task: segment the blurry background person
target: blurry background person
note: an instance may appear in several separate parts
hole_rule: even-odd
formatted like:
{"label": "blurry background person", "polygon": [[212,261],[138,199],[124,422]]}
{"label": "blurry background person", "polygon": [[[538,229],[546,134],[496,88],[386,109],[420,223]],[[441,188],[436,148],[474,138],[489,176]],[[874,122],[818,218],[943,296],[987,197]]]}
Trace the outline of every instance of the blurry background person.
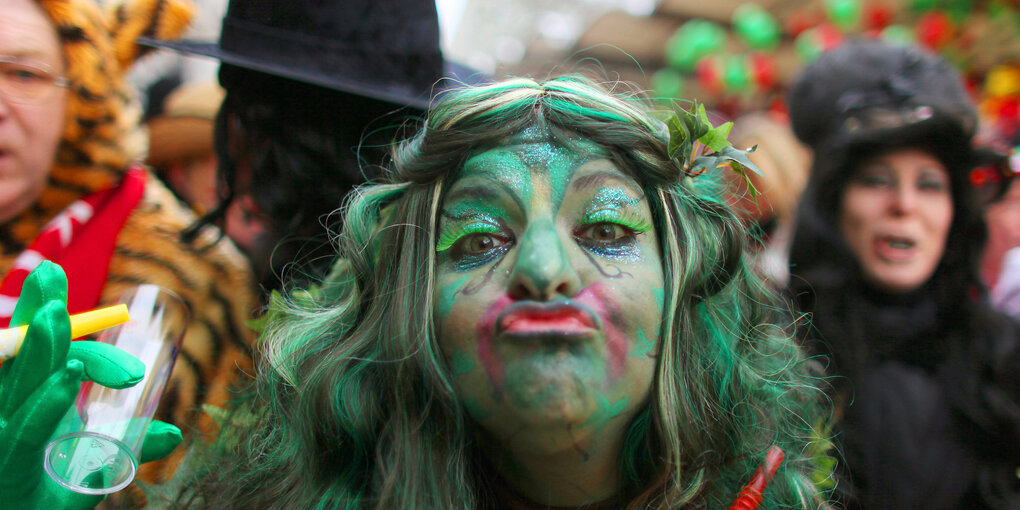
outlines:
{"label": "blurry background person", "polygon": [[[988,207],[985,215],[989,230],[989,238],[982,265],[985,282],[989,285],[992,303],[1000,310],[1020,321],[1020,179],[1014,173],[1001,197]],[[1013,159],[1019,158],[1014,154]]]}
{"label": "blurry background person", "polygon": [[215,118],[225,93],[216,81],[203,81],[181,84],[166,97],[159,113],[148,121],[146,125],[149,137],[149,149],[145,160],[176,196],[190,206],[197,214],[202,215],[215,208],[219,202],[217,191],[217,158],[214,148],[213,126]]}
{"label": "blurry background person", "polygon": [[[213,422],[198,411],[202,404],[223,405],[230,396],[229,388],[251,367],[250,335],[244,325],[255,302],[250,273],[240,254],[228,242],[218,242],[214,227],[202,231],[196,244],[181,242],[180,232],[196,220],[148,170],[136,163],[146,144],[136,122],[138,109],[123,76],[138,50],[134,42],[139,30],[160,38],[174,37],[188,20],[191,5],[183,1],[130,2],[108,6],[119,11],[105,17],[93,0],[5,0],[0,18],[0,327],[6,327],[26,275],[45,258],[62,266],[69,280],[68,307],[72,314],[115,302],[126,289],[141,283],[158,284],[182,296],[193,314],[171,381],[156,418],[176,424],[188,435],[192,430],[211,431]],[[145,466],[140,479],[158,482],[173,471],[174,459],[156,466]]]}
{"label": "blurry background person", "polygon": [[378,165],[386,157],[388,148],[403,123],[420,115],[435,91],[477,77],[468,69],[444,60],[439,45],[439,27],[435,5],[431,1],[391,0],[332,2],[278,2],[270,0],[235,0],[229,3],[218,42],[145,42],[190,54],[214,57],[222,62],[218,77],[227,94],[216,121],[216,140],[223,199],[202,221],[220,224],[251,260],[263,289],[279,288],[284,267],[294,263],[293,280],[320,275],[331,265],[334,250],[329,233],[330,213],[338,209],[352,188],[378,176]]}
{"label": "blurry background person", "polygon": [[992,309],[977,269],[987,230],[969,181],[977,116],[958,74],[947,61],[922,49],[854,40],[824,55],[804,70],[789,95],[793,131],[813,149],[813,169],[800,207],[791,256],[791,287],[803,310],[813,313],[812,347],[831,356],[843,417],[839,425],[845,462],[839,491],[849,508],[1018,508],[1020,455],[1020,326]]}
{"label": "blurry background person", "polygon": [[743,149],[758,146],[749,157],[765,174],[747,173],[758,194],[752,198],[744,181],[734,173],[727,174],[729,184],[732,188],[733,206],[751,227],[750,231],[757,237],[752,244],[759,268],[769,280],[779,288],[785,288],[789,278],[788,259],[795,221],[795,214],[800,195],[807,181],[810,164],[810,154],[792,132],[788,120],[770,112],[752,112],[736,118],[729,136],[734,146]]}

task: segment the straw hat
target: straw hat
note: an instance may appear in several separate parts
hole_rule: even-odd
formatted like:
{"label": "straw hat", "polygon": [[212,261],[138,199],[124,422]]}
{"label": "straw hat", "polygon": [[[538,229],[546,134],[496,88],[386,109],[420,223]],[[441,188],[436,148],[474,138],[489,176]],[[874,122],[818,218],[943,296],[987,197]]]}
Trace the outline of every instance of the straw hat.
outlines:
{"label": "straw hat", "polygon": [[183,84],[167,96],[163,106],[163,112],[148,122],[149,140],[149,151],[145,162],[154,167],[159,168],[178,161],[185,161],[214,154],[213,128],[215,117],[225,94],[224,90],[214,81],[203,81]]}

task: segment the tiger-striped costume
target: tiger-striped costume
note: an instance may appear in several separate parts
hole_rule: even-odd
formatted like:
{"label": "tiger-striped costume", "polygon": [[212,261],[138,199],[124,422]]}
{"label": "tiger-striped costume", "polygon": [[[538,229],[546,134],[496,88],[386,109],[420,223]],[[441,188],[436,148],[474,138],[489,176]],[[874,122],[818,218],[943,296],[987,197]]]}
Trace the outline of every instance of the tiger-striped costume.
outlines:
{"label": "tiger-striped costume", "polygon": [[[140,283],[154,283],[175,291],[189,304],[193,316],[157,418],[179,425],[186,438],[196,430],[209,435],[215,425],[201,410],[201,404],[225,405],[231,391],[250,372],[252,334],[245,324],[257,303],[250,269],[235,247],[210,228],[192,245],[183,244],[178,233],[196,219],[155,176],[147,171],[144,196],[130,215],[118,236],[100,302],[111,303],[128,287]],[[33,240],[48,221],[81,196],[115,185],[143,152],[145,138],[137,123],[139,108],[123,74],[140,52],[135,39],[140,35],[166,39],[178,37],[190,20],[192,8],[188,0],[130,0],[102,11],[92,0],[37,0],[56,25],[68,67],[69,88],[66,126],[46,189],[36,203],[10,222],[0,225],[0,278],[9,272],[16,257]],[[186,448],[180,446],[171,458],[142,466],[139,478],[150,483],[168,479]],[[138,489],[133,487],[132,499],[140,496]]]}

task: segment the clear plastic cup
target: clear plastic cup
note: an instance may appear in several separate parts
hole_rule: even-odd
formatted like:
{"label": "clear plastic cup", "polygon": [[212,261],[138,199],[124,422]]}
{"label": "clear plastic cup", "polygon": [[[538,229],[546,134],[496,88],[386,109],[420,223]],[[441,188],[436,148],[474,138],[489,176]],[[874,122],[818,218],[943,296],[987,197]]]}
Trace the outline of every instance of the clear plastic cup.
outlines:
{"label": "clear plastic cup", "polygon": [[143,379],[133,387],[115,390],[90,382],[84,384],[74,404],[65,416],[45,451],[44,468],[50,477],[66,488],[82,494],[109,494],[125,488],[134,478],[145,433],[152,419],[169,378],[190,317],[186,304],[173,292],[155,285],[139,285],[126,292],[119,301],[128,305],[130,321],[104,331],[96,341],[109,343],[139,358],[146,366]]}

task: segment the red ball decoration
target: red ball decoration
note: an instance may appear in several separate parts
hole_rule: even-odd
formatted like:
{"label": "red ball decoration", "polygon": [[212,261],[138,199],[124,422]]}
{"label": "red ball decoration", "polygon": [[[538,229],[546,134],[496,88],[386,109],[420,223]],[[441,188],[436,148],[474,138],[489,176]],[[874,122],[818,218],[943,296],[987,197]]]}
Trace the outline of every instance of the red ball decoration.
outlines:
{"label": "red ball decoration", "polygon": [[872,2],[867,5],[864,10],[864,26],[866,31],[880,31],[888,26],[892,23],[894,15],[892,8],[888,4],[876,2]]}
{"label": "red ball decoration", "polygon": [[819,44],[823,51],[829,51],[839,46],[844,41],[844,36],[841,30],[831,23],[823,23],[815,27],[815,35],[817,43]]}
{"label": "red ball decoration", "polygon": [[938,10],[933,10],[923,14],[917,21],[916,30],[916,37],[918,42],[934,50],[939,50],[952,40],[953,36],[953,25],[951,19],[945,12]]}
{"label": "red ball decoration", "polygon": [[722,64],[718,58],[714,56],[707,56],[702,58],[696,63],[694,71],[695,76],[698,83],[705,91],[711,94],[719,94],[723,91]]}
{"label": "red ball decoration", "polygon": [[753,80],[759,91],[766,91],[771,89],[775,86],[777,78],[776,64],[773,58],[769,55],[761,53],[752,53],[749,58],[749,63]]}
{"label": "red ball decoration", "polygon": [[998,106],[998,110],[996,113],[997,117],[1001,119],[1016,119],[1020,114],[1020,101],[1014,97],[1010,97],[1008,98],[1003,98]]}

